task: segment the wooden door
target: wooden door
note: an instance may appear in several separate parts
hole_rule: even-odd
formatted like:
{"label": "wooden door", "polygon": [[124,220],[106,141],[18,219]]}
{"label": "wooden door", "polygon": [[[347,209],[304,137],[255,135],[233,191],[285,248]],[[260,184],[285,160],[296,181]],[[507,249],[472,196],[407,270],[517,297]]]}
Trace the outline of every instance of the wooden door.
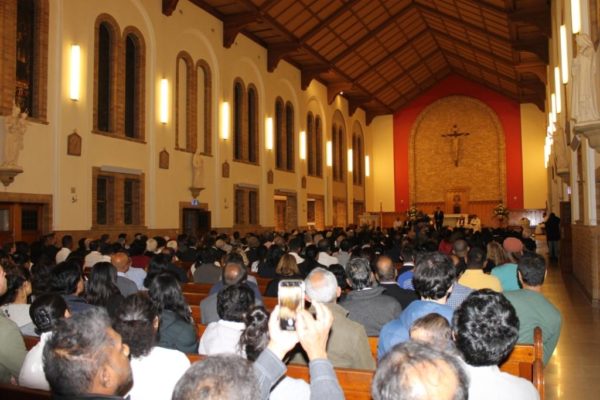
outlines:
{"label": "wooden door", "polygon": [[42,233],[43,204],[27,203],[0,203],[0,240],[4,243],[15,241],[25,241],[30,243],[40,238]]}
{"label": "wooden door", "polygon": [[287,201],[283,200],[275,199],[275,229],[278,231],[286,231],[286,215]]}
{"label": "wooden door", "polygon": [[189,235],[194,235],[198,237],[206,233],[210,232],[211,226],[211,212],[203,209],[193,208],[184,208],[182,211],[182,222],[181,224],[183,232]]}

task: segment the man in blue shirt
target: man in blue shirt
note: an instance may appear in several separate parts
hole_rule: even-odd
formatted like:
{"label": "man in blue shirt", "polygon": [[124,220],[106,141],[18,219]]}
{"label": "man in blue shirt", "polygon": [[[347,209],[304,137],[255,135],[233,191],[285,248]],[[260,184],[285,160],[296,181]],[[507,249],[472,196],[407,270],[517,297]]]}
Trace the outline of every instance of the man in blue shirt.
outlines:
{"label": "man in blue shirt", "polygon": [[409,330],[414,320],[431,313],[438,313],[451,322],[454,310],[446,303],[456,277],[455,269],[450,258],[439,252],[433,252],[425,255],[418,261],[414,269],[413,284],[420,299],[413,302],[401,313],[400,317],[388,323],[382,328],[378,344],[378,359],[382,358],[395,345],[409,340]]}

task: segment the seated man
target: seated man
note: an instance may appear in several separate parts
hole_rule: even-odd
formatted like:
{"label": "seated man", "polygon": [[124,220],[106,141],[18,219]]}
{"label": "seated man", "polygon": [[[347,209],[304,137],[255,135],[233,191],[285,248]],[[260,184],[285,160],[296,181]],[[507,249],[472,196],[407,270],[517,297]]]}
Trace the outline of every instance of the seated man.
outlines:
{"label": "seated man", "polygon": [[52,291],[61,295],[62,295],[68,306],[69,310],[73,313],[77,313],[94,307],[86,302],[84,298],[79,296],[84,293],[84,283],[80,267],[73,261],[66,261],[55,266],[51,273],[51,283]]}
{"label": "seated man", "polygon": [[320,239],[317,244],[319,252],[317,260],[319,264],[323,265],[327,267],[334,264],[339,264],[339,260],[335,257],[331,255],[331,245],[328,239]]}
{"label": "seated man", "polygon": [[254,291],[255,297],[254,301],[256,305],[262,305],[262,299],[259,293],[257,298],[256,295],[259,289],[247,281],[247,272],[242,263],[232,258],[225,266],[222,270],[222,280],[218,284],[222,285],[220,290],[211,294],[206,298],[200,302],[201,314],[201,323],[207,325],[220,319],[217,310],[217,300],[218,292],[224,287],[244,283]]}
{"label": "seated man", "polygon": [[[248,275],[244,260],[240,254],[233,252],[223,256],[221,263],[221,265],[226,266],[229,264],[235,264],[239,266],[243,271],[245,278],[246,282],[250,288],[254,291],[256,299],[262,301],[262,295],[259,290],[256,278],[252,275]],[[212,286],[209,292],[210,295],[217,293],[226,285],[221,277],[219,281]]]}
{"label": "seated man", "polygon": [[414,301],[401,313],[400,317],[388,323],[382,328],[378,345],[378,358],[381,359],[396,344],[407,341],[409,337],[409,330],[415,320],[430,313],[438,313],[451,322],[453,311],[446,303],[455,279],[455,270],[449,257],[439,252],[433,252],[425,255],[418,261],[414,270],[413,283],[420,300]]}
{"label": "seated man", "polygon": [[546,267],[544,258],[537,254],[525,254],[518,262],[518,276],[523,289],[506,292],[505,296],[511,302],[515,309],[520,322],[518,343],[533,343],[533,330],[537,325],[542,329],[543,347],[543,361],[545,366],[555,349],[560,335],[562,320],[559,310],[545,298],[541,291],[546,274]]}
{"label": "seated man", "polygon": [[75,314],[71,318],[58,321],[53,334],[47,342],[43,352],[44,372],[50,386],[54,399],[65,399],[106,398],[117,399],[121,398],[129,391],[133,382],[129,359],[129,347],[121,341],[121,336],[112,329],[110,320],[105,310],[99,307]]}
{"label": "seated man", "polygon": [[475,290],[487,288],[498,292],[502,292],[502,287],[498,277],[484,273],[485,254],[484,250],[478,247],[474,247],[469,250],[467,258],[467,268],[457,282],[461,284]]}
{"label": "seated man", "polygon": [[245,356],[245,353],[239,348],[238,344],[241,334],[245,327],[244,320],[245,314],[254,306],[255,300],[253,291],[246,284],[242,284],[229,286],[220,291],[217,295],[217,312],[220,320],[210,323],[201,337],[198,350],[199,354],[212,355],[223,353],[231,353]]}
{"label": "seated man", "polygon": [[340,305],[349,311],[348,318],[363,325],[368,336],[379,336],[380,331],[383,326],[390,321],[398,317],[402,309],[400,303],[392,297],[384,295],[384,288],[376,285],[368,260],[361,258],[355,258],[350,260],[346,269],[348,276],[348,283],[352,289],[340,303]]}
{"label": "seated man", "polygon": [[525,379],[500,371],[498,365],[510,354],[518,340],[519,320],[513,307],[507,299],[501,294],[488,289],[482,289],[471,294],[456,311],[453,318],[453,332],[457,348],[461,352],[466,363],[466,369],[470,377],[469,394],[469,399],[475,400],[484,399],[504,399],[535,400],[539,399],[539,394],[531,382]]}
{"label": "seated man", "polygon": [[142,269],[136,268],[132,269],[132,274],[134,274],[136,280],[131,279],[127,274],[131,266],[131,262],[128,255],[123,252],[117,252],[111,256],[111,263],[117,270],[117,286],[124,297],[134,294],[143,287],[143,282],[147,274]]}
{"label": "seated man", "polygon": [[[209,357],[192,365],[178,383],[173,393],[172,400],[220,399],[235,400],[268,400],[273,385],[280,381],[286,371],[286,365],[280,360],[299,342],[308,355],[311,380],[310,385],[311,399],[344,400],[344,395],[338,383],[332,364],[327,360],[326,346],[333,321],[332,313],[322,304],[315,303],[316,320],[304,309],[298,314],[295,332],[281,330],[278,307],[272,312],[269,321],[269,339],[267,348],[262,351],[253,364],[237,355],[218,355]],[[287,393],[286,398],[293,397],[294,393]]]}
{"label": "seated man", "polygon": [[414,290],[404,289],[400,287],[396,281],[396,269],[393,264],[392,259],[388,256],[380,256],[377,261],[376,266],[377,272],[376,276],[380,286],[385,289],[384,294],[393,297],[399,302],[403,309],[407,308],[410,303],[418,298]]}
{"label": "seated man", "polygon": [[[335,367],[375,370],[375,363],[371,354],[368,338],[364,328],[361,324],[348,319],[348,311],[336,303],[341,291],[333,273],[323,268],[314,268],[305,280],[307,301],[322,303],[330,310],[333,316],[333,325],[327,345],[327,357]],[[293,357],[292,362],[303,363],[307,360],[301,352]]]}
{"label": "seated man", "polygon": [[401,250],[401,256],[403,261],[403,265],[398,272],[398,276],[397,281],[398,285],[403,289],[414,290],[412,279],[413,277],[413,272],[415,265],[416,251],[414,247],[410,244],[405,244]]}
{"label": "seated man", "polygon": [[468,398],[468,377],[461,366],[461,362],[455,357],[423,343],[415,342],[406,342],[395,346],[381,361],[374,376],[371,393],[374,400],[464,400]]}
{"label": "seated man", "polygon": [[220,280],[222,271],[218,263],[221,255],[219,250],[213,247],[204,247],[199,254],[194,265],[193,278],[194,282],[199,283],[215,284]]}

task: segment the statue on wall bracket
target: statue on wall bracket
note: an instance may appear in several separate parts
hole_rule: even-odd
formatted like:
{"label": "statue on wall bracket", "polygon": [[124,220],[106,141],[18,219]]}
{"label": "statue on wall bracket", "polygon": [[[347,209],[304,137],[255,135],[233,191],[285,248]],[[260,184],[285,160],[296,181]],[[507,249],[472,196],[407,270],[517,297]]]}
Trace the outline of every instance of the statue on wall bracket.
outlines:
{"label": "statue on wall bracket", "polygon": [[18,163],[18,159],[21,151],[24,147],[24,136],[27,129],[27,113],[21,112],[19,107],[13,103],[12,115],[4,117],[1,125],[0,123],[1,132],[0,141],[3,147],[2,150],[3,159],[0,165],[0,180],[6,187],[14,181],[15,176],[23,172],[23,168]]}

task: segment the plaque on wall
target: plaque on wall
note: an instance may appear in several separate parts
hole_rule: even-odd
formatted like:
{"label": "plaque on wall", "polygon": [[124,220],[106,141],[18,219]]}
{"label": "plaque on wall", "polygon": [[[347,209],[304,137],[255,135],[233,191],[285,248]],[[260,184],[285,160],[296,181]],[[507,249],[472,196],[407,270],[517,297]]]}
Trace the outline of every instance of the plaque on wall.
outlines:
{"label": "plaque on wall", "polygon": [[230,167],[228,162],[226,160],[222,165],[222,177],[225,178],[229,178],[230,174]]}
{"label": "plaque on wall", "polygon": [[68,155],[77,156],[81,156],[82,139],[80,135],[78,134],[76,130],[74,130],[69,136],[68,134],[67,147],[67,153]]}
{"label": "plaque on wall", "polygon": [[306,189],[307,183],[306,176],[303,176],[301,180],[301,187],[304,189]]}
{"label": "plaque on wall", "polygon": [[167,149],[163,149],[159,154],[159,168],[164,169],[169,169],[169,153],[165,150]]}
{"label": "plaque on wall", "polygon": [[273,184],[274,180],[274,175],[272,170],[269,170],[267,173],[267,183],[269,184]]}

